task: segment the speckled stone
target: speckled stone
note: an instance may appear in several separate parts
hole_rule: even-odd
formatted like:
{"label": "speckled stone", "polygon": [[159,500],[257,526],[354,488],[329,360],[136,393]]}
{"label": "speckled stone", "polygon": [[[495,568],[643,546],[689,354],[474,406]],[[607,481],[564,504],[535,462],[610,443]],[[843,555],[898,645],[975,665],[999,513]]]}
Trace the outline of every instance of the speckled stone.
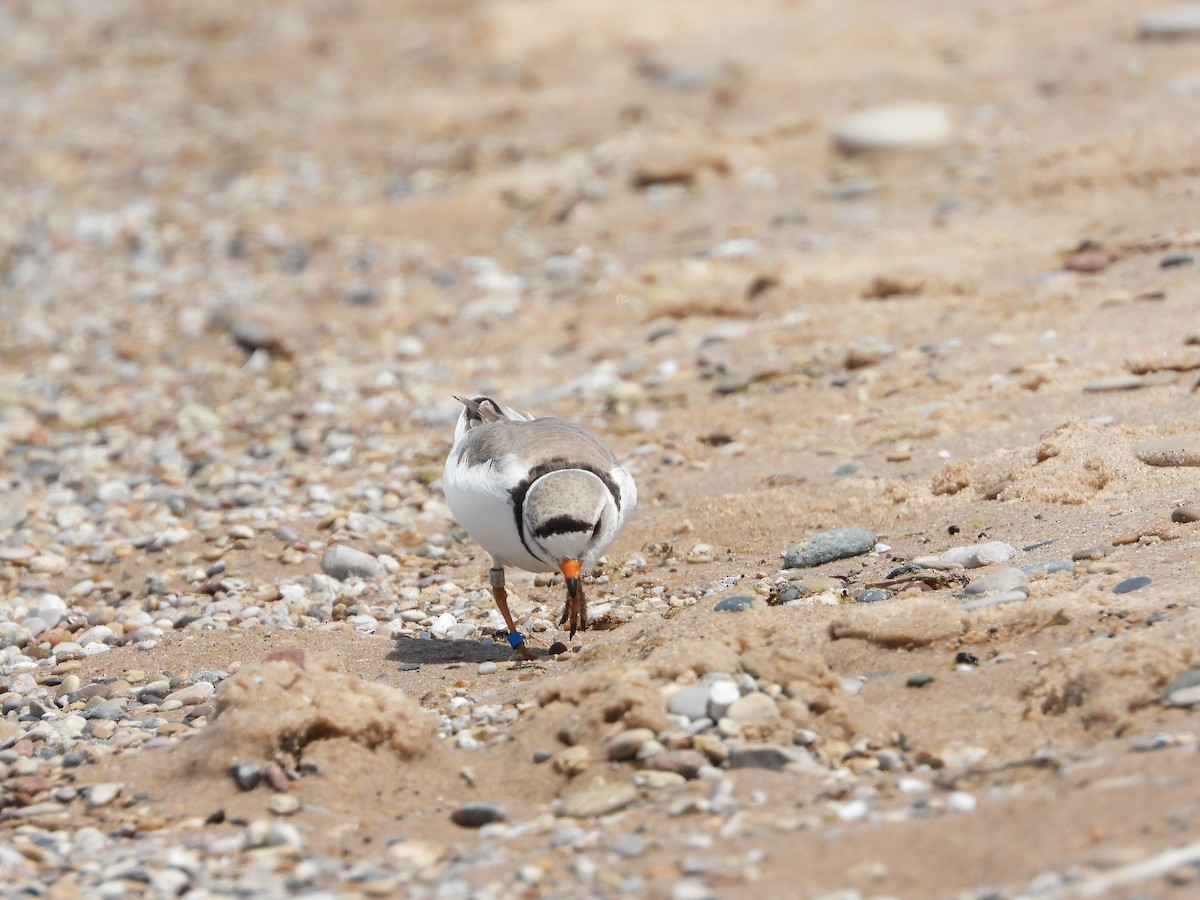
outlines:
{"label": "speckled stone", "polygon": [[783,568],[804,568],[817,566],[840,559],[853,557],[870,552],[875,547],[876,537],[871,533],[859,528],[840,528],[816,534],[799,543],[785,553],[784,557]]}

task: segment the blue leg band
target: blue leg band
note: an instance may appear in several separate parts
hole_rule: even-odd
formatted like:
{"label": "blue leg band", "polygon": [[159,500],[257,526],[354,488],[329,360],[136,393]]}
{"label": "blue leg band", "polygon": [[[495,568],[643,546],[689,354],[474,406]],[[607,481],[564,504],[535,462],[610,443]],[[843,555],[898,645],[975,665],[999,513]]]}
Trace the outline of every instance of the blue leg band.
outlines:
{"label": "blue leg band", "polygon": [[508,641],[511,647],[515,649],[524,644],[525,640],[522,634],[514,631],[508,634]]}

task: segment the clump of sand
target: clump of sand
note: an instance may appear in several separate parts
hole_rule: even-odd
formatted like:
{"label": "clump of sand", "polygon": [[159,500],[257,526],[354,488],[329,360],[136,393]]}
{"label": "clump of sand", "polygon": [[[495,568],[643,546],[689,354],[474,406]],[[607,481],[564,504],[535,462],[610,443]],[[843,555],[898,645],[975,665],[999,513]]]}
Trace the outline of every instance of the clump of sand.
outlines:
{"label": "clump of sand", "polygon": [[398,689],[341,672],[333,655],[292,651],[273,655],[265,661],[247,665],[228,679],[216,693],[214,720],[201,735],[184,746],[189,772],[223,772],[238,761],[280,761],[293,765],[313,746],[328,741],[348,741],[374,751],[386,751],[405,761],[423,754],[431,745],[436,731],[436,717]]}

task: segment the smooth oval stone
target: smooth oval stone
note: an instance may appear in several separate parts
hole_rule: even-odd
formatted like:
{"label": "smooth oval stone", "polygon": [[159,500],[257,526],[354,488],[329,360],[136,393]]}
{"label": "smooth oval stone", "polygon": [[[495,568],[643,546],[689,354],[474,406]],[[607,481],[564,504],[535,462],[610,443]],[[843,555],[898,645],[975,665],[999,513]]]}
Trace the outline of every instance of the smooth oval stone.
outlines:
{"label": "smooth oval stone", "polygon": [[640,799],[641,794],[635,785],[628,782],[617,782],[610,784],[602,784],[564,798],[558,812],[558,816],[572,818],[589,818],[603,816],[621,810]]}
{"label": "smooth oval stone", "polygon": [[1023,568],[1024,573],[1029,577],[1033,577],[1039,574],[1043,574],[1049,576],[1063,571],[1067,571],[1073,574],[1076,568],[1075,563],[1071,558],[1056,558],[1042,563]]}
{"label": "smooth oval stone", "polygon": [[369,554],[341,544],[336,544],[329,547],[322,557],[321,566],[324,573],[339,580],[345,580],[356,575],[365,579],[382,578],[386,571],[383,565],[374,557]]}
{"label": "smooth oval stone", "polygon": [[605,746],[605,752],[608,759],[614,761],[622,761],[635,757],[643,744],[654,739],[655,735],[653,731],[647,728],[634,728],[622,732],[613,737]]}
{"label": "smooth oval stone", "polygon": [[871,533],[859,528],[839,528],[815,534],[796,545],[785,554],[783,568],[803,568],[817,566],[835,560],[857,556],[867,553],[874,549],[876,538]]}
{"label": "smooth oval stone", "polygon": [[1125,580],[1116,585],[1113,589],[1113,593],[1122,594],[1132,592],[1144,587],[1152,583],[1152,579],[1148,576],[1137,576]]}
{"label": "smooth oval stone", "polygon": [[1193,685],[1191,686],[1175,690],[1166,695],[1166,700],[1169,705],[1177,707],[1189,707],[1200,703],[1200,685]]}
{"label": "smooth oval stone", "polygon": [[851,115],[835,126],[832,133],[833,139],[838,148],[846,152],[863,152],[875,150],[924,150],[937,148],[949,142],[954,134],[954,122],[949,110],[940,104],[909,102],[874,107]]}
{"label": "smooth oval stone", "polygon": [[1168,467],[1200,466],[1200,434],[1188,434],[1147,441],[1138,444],[1135,448],[1135,453],[1138,459],[1149,465]]}
{"label": "smooth oval stone", "polygon": [[776,701],[767,694],[759,692],[753,692],[742,697],[730,705],[726,713],[727,718],[744,725],[763,725],[773,723],[779,719],[780,715]]}
{"label": "smooth oval stone", "polygon": [[1176,6],[1157,10],[1144,14],[1139,21],[1139,34],[1141,38],[1160,39],[1172,39],[1192,37],[1200,37],[1200,5],[1193,5]]}
{"label": "smooth oval stone", "polygon": [[1179,691],[1190,688],[1200,686],[1200,669],[1196,668],[1192,668],[1184,671],[1173,680],[1164,691],[1164,697],[1168,698],[1173,694]]}
{"label": "smooth oval stone", "polygon": [[1177,523],[1185,524],[1194,522],[1200,520],[1200,508],[1192,506],[1183,506],[1173,510],[1171,514],[1171,521]]}
{"label": "smooth oval stone", "polygon": [[699,685],[686,688],[671,696],[668,700],[666,706],[667,712],[673,715],[680,715],[685,716],[690,720],[706,718],[710,693],[709,686]]}
{"label": "smooth oval stone", "polygon": [[465,828],[479,828],[489,824],[506,821],[509,816],[508,810],[502,805],[491,803],[471,803],[457,808],[451,815],[451,820],[455,824]]}

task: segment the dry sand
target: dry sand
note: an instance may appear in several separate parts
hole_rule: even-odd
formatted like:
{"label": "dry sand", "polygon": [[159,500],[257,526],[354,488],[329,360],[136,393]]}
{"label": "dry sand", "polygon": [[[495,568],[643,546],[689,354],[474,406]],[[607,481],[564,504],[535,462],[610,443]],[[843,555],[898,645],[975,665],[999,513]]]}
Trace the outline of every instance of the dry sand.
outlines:
{"label": "dry sand", "polygon": [[[1173,508],[1200,503],[1199,468],[1144,464],[1138,443],[1196,431],[1198,264],[1161,265],[1200,246],[1200,38],[1140,39],[1135,8],[1109,1],[1048,4],[525,0],[280,4],[18,4],[4,11],[0,229],[1,445],[12,466],[3,527],[43,549],[56,528],[27,530],[58,489],[89,490],[88,466],[136,483],[123,461],[71,455],[81,433],[115,428],[146,444],[183,428],[185,463],[162,462],[146,476],[229,511],[234,480],[187,473],[187,461],[273,447],[263,467],[299,473],[251,503],[284,509],[317,482],[336,492],[328,517],[280,520],[309,542],[342,541],[399,559],[403,575],[443,574],[476,592],[485,585],[486,557],[456,530],[436,492],[457,393],[492,393],[507,404],[582,421],[604,434],[635,473],[642,502],[610,556],[613,581],[594,589],[617,605],[657,585],[680,601],[588,634],[583,652],[512,670],[503,646],[358,633],[351,622],[296,630],[167,631],[150,650],[132,644],[83,658],[79,678],[239,669],[217,692],[227,711],[170,746],[102,755],[71,778],[128,785],[119,803],[89,811],[78,801],[45,825],[180,842],[270,816],[271,790],[239,791],[225,768],[234,755],[301,757],[323,773],[297,783],[305,854],[386,869],[401,838],[425,848],[416,882],[450,879],[504,896],[613,896],[631,872],[646,897],[1194,896],[1200,869],[1160,855],[1198,841],[1198,714],[1163,703],[1165,686],[1197,663],[1198,524],[1172,522]],[[736,769],[733,808],[672,807],[709,791],[702,781],[643,798],[611,818],[581,820],[595,838],[553,847],[553,828],[495,837],[453,825],[450,812],[470,801],[505,803],[512,823],[529,822],[596,784],[630,783],[634,764],[604,762],[604,742],[627,727],[671,731],[664,695],[711,672],[745,673],[780,688],[779,719],[748,728],[745,739],[786,745],[807,729],[822,773]],[[953,586],[861,604],[853,596],[908,561],[986,539],[1021,547],[1022,567],[1102,545],[1108,554],[1030,583],[1029,600],[965,612]],[[937,149],[843,154],[830,135],[854,111],[896,101],[936,101],[953,111],[954,135]],[[98,567],[68,546],[66,572],[6,571],[6,597],[67,593],[85,577],[116,582],[121,600],[141,602],[155,573],[182,592],[189,559],[135,552]],[[781,552],[813,533],[842,526],[867,528],[889,549],[820,567],[849,586],[841,601],[767,605],[769,594],[815,573],[778,570]],[[434,738],[435,712],[454,689],[521,713],[482,751]],[[231,546],[222,558],[252,592],[320,571],[319,552],[285,560],[263,535]],[[367,480],[395,483],[405,520],[368,539],[340,530]],[[564,736],[593,755],[575,778],[532,757],[567,750]],[[86,896],[85,879],[47,864],[47,897]],[[559,589],[518,580],[520,601],[554,611]],[[225,325],[261,327],[250,364]],[[21,848],[25,821],[0,812],[0,840]],[[41,482],[27,473],[33,447],[62,469]],[[348,461],[329,463],[336,432],[362,440]],[[430,534],[453,536],[440,560],[414,555]],[[742,614],[712,610],[732,594],[757,598]],[[371,893],[362,882],[314,882],[343,895]],[[636,833],[647,845],[626,858],[611,843]],[[269,654],[298,650],[307,664],[264,661]],[[883,749],[900,756],[900,771],[880,771]],[[1112,588],[1137,575],[1151,583],[1127,594]],[[190,529],[205,512],[197,503],[179,517]],[[84,610],[118,601],[84,593]],[[1138,374],[1125,390],[1093,389]]]}

